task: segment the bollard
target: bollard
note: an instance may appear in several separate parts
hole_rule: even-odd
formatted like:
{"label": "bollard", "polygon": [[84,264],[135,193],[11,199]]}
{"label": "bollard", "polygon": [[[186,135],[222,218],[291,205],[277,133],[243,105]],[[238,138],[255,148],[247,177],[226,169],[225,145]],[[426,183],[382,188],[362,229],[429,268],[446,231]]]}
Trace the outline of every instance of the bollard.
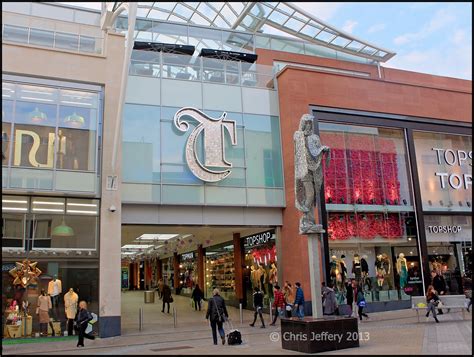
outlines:
{"label": "bollard", "polygon": [[142,331],[143,325],[143,310],[140,306],[139,311],[139,331]]}
{"label": "bollard", "polygon": [[173,307],[173,314],[174,326],[176,329],[177,325],[177,312],[174,306]]}
{"label": "bollard", "polygon": [[272,311],[272,304],[271,300],[269,300],[269,304],[270,316],[270,322],[271,324],[273,320]]}
{"label": "bollard", "polygon": [[243,308],[242,303],[239,303],[239,307],[240,319],[240,324],[243,324]]}

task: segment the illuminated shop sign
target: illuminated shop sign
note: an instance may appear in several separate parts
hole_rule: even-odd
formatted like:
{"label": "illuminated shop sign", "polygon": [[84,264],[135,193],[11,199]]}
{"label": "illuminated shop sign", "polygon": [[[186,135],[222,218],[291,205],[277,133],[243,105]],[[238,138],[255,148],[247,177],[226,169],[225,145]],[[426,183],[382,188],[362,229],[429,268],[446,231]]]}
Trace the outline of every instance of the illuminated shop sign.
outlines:
{"label": "illuminated shop sign", "polygon": [[185,253],[181,255],[181,259],[184,260],[191,260],[195,258],[194,253],[195,252],[191,252],[189,253]]}
{"label": "illuminated shop sign", "polygon": [[[225,132],[229,134],[233,146],[237,146],[237,134],[235,121],[230,120],[226,120],[227,113],[225,112],[218,118],[211,118],[204,113],[194,108],[186,107],[177,111],[174,116],[174,124],[179,131],[186,132],[189,127],[189,123],[181,118],[187,116],[199,122],[187,139],[185,150],[185,155],[188,166],[192,173],[198,178],[207,182],[217,182],[222,180],[231,174],[232,163],[228,162],[225,158]],[[197,152],[197,141],[200,134],[203,134],[204,148],[204,164],[199,160]],[[209,169],[208,167],[213,167],[223,169],[219,171]]]}
{"label": "illuminated shop sign", "polygon": [[247,237],[244,238],[244,244],[246,247],[250,247],[260,245],[267,243],[274,238],[273,237],[275,231],[274,230],[270,230],[270,231],[260,233]]}
{"label": "illuminated shop sign", "polygon": [[[446,165],[454,167],[460,167],[464,165],[472,166],[472,151],[456,150],[437,148],[432,147],[432,150],[436,152],[437,161],[438,165]],[[472,174],[464,173],[460,174],[447,171],[449,172],[435,172],[435,176],[439,177],[440,188],[444,189],[448,186],[456,190],[463,188],[467,190],[472,186]],[[470,163],[467,161],[470,160]]]}

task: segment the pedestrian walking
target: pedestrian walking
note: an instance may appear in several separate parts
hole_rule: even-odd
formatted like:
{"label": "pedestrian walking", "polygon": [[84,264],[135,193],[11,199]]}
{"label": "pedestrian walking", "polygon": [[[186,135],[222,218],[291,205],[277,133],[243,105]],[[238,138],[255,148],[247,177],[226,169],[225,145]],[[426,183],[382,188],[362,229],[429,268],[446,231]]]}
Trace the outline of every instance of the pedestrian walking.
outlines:
{"label": "pedestrian walking", "polygon": [[366,301],[364,295],[363,290],[358,287],[357,288],[358,292],[357,293],[357,297],[358,315],[361,322],[362,320],[362,316],[366,317],[366,319],[369,319],[369,316],[365,313],[363,311],[366,306]]}
{"label": "pedestrian walking", "polygon": [[[48,336],[47,327],[50,321],[49,310],[52,309],[52,302],[50,296],[46,294],[45,290],[43,288],[38,298],[37,305],[36,314],[39,315],[40,331],[40,336]],[[54,334],[54,328],[53,331]]]}
{"label": "pedestrian walking", "polygon": [[284,294],[280,291],[280,286],[276,285],[274,287],[274,301],[273,303],[274,315],[272,323],[269,325],[274,326],[279,315],[281,318],[285,312],[285,299]]}
{"label": "pedestrian walking", "polygon": [[160,278],[158,282],[157,289],[159,299],[162,299],[163,291],[164,282],[162,278]]}
{"label": "pedestrian walking", "polygon": [[286,303],[285,310],[285,314],[287,318],[291,318],[292,316],[293,307],[295,298],[295,292],[290,282],[286,281],[285,284],[283,291],[284,289],[285,305]]}
{"label": "pedestrian walking", "polygon": [[331,282],[326,287],[325,282],[322,282],[322,290],[321,288],[322,299],[323,315],[333,315],[335,314],[338,307],[337,304],[336,299],[336,295]]}
{"label": "pedestrian walking", "polygon": [[257,317],[258,314],[262,323],[261,328],[265,328],[265,325],[262,313],[263,307],[263,295],[259,288],[255,286],[254,290],[253,299],[253,305],[255,310],[254,315],[254,319],[252,323],[249,325],[253,327],[256,321]]}
{"label": "pedestrian walking", "polygon": [[196,311],[197,310],[199,306],[199,311],[201,311],[201,301],[203,297],[203,293],[198,284],[197,283],[192,293],[192,298],[194,303],[194,307]]}
{"label": "pedestrian walking", "polygon": [[294,309],[295,307],[297,317],[301,320],[304,318],[304,303],[305,303],[303,290],[302,290],[300,282],[295,282],[296,288],[296,295],[294,303]]}
{"label": "pedestrian walking", "polygon": [[79,310],[76,321],[76,324],[79,330],[77,347],[84,347],[84,338],[94,340],[96,337],[90,334],[86,334],[85,331],[88,325],[88,322],[92,320],[93,318],[91,314],[87,309],[87,305],[86,301],[79,301]]}
{"label": "pedestrian walking", "polygon": [[223,326],[224,321],[229,317],[228,313],[226,308],[225,301],[220,295],[219,291],[217,288],[213,290],[213,296],[208,302],[208,308],[206,314],[206,319],[209,319],[212,332],[213,339],[214,345],[217,345],[217,329],[221,338],[223,346],[225,343],[225,332]]}
{"label": "pedestrian walking", "polygon": [[170,307],[170,303],[174,302],[173,301],[173,299],[171,295],[171,291],[170,287],[166,284],[164,284],[162,290],[162,302],[163,300],[162,309],[161,313],[162,311],[164,314],[165,304],[167,304],[167,313],[169,313]]}
{"label": "pedestrian walking", "polygon": [[349,311],[348,317],[351,317],[353,313],[353,300],[354,302],[353,289],[352,282],[350,279],[347,283],[346,288],[346,304],[348,305],[349,309],[350,313]]}
{"label": "pedestrian walking", "polygon": [[432,314],[437,324],[440,321],[437,319],[436,308],[438,305],[440,300],[433,286],[429,285],[427,291],[426,296],[427,306],[427,310],[426,317],[429,317],[429,313],[432,312]]}
{"label": "pedestrian walking", "polygon": [[[436,293],[440,295],[445,295],[446,293],[446,288],[447,286],[444,277],[440,274],[434,269],[431,271],[432,281],[432,285]],[[443,313],[442,309],[438,309],[438,313],[439,315],[443,314]]]}

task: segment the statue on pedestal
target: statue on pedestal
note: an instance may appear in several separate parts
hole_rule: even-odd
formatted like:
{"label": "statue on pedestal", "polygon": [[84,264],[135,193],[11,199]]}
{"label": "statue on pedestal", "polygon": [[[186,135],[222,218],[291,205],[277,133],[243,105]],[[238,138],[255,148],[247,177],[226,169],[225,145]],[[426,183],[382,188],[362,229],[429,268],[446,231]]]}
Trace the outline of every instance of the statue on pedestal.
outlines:
{"label": "statue on pedestal", "polygon": [[326,165],[329,166],[330,158],[330,148],[321,144],[319,136],[313,133],[313,116],[308,114],[303,114],[300,120],[299,130],[294,133],[295,155],[295,205],[298,210],[304,212],[300,220],[299,233],[301,234],[324,233],[322,225],[315,223],[314,213],[314,209],[317,202],[317,196],[319,195],[323,178],[322,162],[324,154],[326,154]]}

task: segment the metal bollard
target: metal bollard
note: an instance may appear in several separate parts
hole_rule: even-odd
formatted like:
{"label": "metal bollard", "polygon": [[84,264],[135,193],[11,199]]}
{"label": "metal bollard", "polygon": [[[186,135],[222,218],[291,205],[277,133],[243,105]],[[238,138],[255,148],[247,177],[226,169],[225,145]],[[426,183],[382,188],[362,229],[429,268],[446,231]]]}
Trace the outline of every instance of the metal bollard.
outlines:
{"label": "metal bollard", "polygon": [[176,329],[177,325],[177,312],[174,306],[173,307],[173,314],[174,326]]}
{"label": "metal bollard", "polygon": [[243,308],[242,303],[239,303],[239,307],[240,319],[240,324],[243,324]]}
{"label": "metal bollard", "polygon": [[140,307],[139,310],[139,331],[142,331],[143,327],[143,308]]}
{"label": "metal bollard", "polygon": [[273,319],[272,313],[273,315],[272,308],[272,304],[271,300],[269,300],[269,304],[270,316],[270,323],[272,323]]}

